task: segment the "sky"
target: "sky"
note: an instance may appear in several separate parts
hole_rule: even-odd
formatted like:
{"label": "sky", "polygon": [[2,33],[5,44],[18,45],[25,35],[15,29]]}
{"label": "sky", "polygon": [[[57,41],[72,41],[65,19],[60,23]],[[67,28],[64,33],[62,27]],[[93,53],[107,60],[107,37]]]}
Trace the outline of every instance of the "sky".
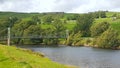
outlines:
{"label": "sky", "polygon": [[120,10],[120,0],[0,0],[0,11],[4,11],[19,12],[60,12],[75,13],[83,13],[92,12],[100,10],[107,11],[105,10],[111,11],[115,11],[119,12]]}

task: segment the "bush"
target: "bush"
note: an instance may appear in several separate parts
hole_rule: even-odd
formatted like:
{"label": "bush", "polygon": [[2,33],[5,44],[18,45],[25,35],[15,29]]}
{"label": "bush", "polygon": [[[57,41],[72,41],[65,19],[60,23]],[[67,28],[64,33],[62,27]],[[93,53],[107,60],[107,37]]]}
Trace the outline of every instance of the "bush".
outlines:
{"label": "bush", "polygon": [[91,26],[90,30],[91,32],[91,36],[96,37],[94,36],[99,36],[105,31],[109,28],[109,23],[107,22],[104,22],[100,23],[95,23],[95,24]]}
{"label": "bush", "polygon": [[78,46],[81,44],[79,43],[81,39],[81,33],[79,32],[75,34],[73,33],[71,33],[68,37],[65,43],[66,45],[75,46],[77,45]]}
{"label": "bush", "polygon": [[118,32],[110,28],[108,30],[104,32],[101,36],[98,37],[97,42],[98,47],[107,48],[116,48],[120,46],[120,40],[118,38],[119,35]]}

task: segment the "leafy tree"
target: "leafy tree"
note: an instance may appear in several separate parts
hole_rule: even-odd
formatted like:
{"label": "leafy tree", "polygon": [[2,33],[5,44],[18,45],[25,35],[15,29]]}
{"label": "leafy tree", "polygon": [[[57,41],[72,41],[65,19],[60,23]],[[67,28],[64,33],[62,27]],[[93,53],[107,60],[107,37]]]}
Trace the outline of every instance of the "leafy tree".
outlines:
{"label": "leafy tree", "polygon": [[[51,37],[55,36],[55,28],[49,27],[51,28],[44,29],[42,33],[43,36],[47,36]],[[56,43],[53,39],[49,38],[45,38],[47,39],[43,39],[43,43],[47,44],[45,45],[56,44]]]}
{"label": "leafy tree", "polygon": [[66,31],[66,29],[64,25],[64,22],[60,21],[62,20],[57,19],[56,18],[52,24],[54,26],[55,30],[55,32],[57,35],[65,33],[63,32]]}
{"label": "leafy tree", "polygon": [[[60,37],[60,36],[64,36],[65,34],[66,29],[64,25],[64,22],[60,21],[62,20],[57,19],[56,18],[52,24],[53,25],[55,30],[54,31],[55,36]],[[57,38],[56,40],[54,41],[58,43],[59,42]]]}
{"label": "leafy tree", "polygon": [[51,15],[46,15],[42,17],[42,22],[45,23],[49,24],[52,23],[53,19]]}
{"label": "leafy tree", "polygon": [[32,19],[32,21],[38,24],[42,23],[41,22],[41,18],[40,20],[39,16],[33,16]]}
{"label": "leafy tree", "polygon": [[16,22],[16,21],[20,20],[16,17],[9,17],[8,20],[8,27],[12,27]]}
{"label": "leafy tree", "polygon": [[76,14],[72,14],[70,15],[69,15],[66,17],[68,21],[69,20],[78,20],[76,19],[80,16]]}
{"label": "leafy tree", "polygon": [[116,13],[111,16],[113,17],[117,17],[117,14]]}
{"label": "leafy tree", "polygon": [[84,37],[89,36],[90,36],[90,28],[92,24],[92,23],[94,20],[93,16],[90,14],[85,14],[83,15],[82,15],[78,18],[77,23],[77,24],[74,29],[75,33],[76,33],[80,31],[82,34],[82,36],[86,36]]}
{"label": "leafy tree", "polygon": [[1,32],[0,30],[0,36],[7,36],[7,28],[9,27],[13,27],[15,23],[19,20],[17,17],[8,17],[10,18],[6,18],[1,20],[3,22],[0,22],[0,28]]}
{"label": "leafy tree", "polygon": [[99,12],[94,12],[93,14],[95,18],[99,18]]}
{"label": "leafy tree", "polygon": [[81,33],[79,32],[75,34],[73,33],[71,33],[68,37],[65,42],[66,45],[73,46],[80,46],[81,45],[80,40],[81,42]]}
{"label": "leafy tree", "polygon": [[96,12],[90,12],[90,14],[92,14],[94,18],[106,18],[106,11],[98,11]]}
{"label": "leafy tree", "polygon": [[106,18],[106,11],[99,11],[101,19],[102,18]]}
{"label": "leafy tree", "polygon": [[[15,37],[17,36],[18,37],[23,37],[24,35],[25,29],[26,29],[32,25],[34,25],[36,24],[32,21],[27,20],[27,21],[22,20],[20,21],[18,22],[20,23],[16,23],[12,28],[11,35]],[[13,40],[14,43],[19,44],[20,43],[22,39],[20,38]]]}
{"label": "leafy tree", "polygon": [[104,32],[101,36],[99,36],[97,40],[97,44],[99,47],[106,48],[118,48],[116,47],[120,46],[120,41],[119,43],[120,40],[118,38],[119,35],[118,32],[110,28],[108,30]]}
{"label": "leafy tree", "polygon": [[96,23],[92,25],[90,29],[91,33],[91,36],[95,37],[93,36],[99,36],[105,31],[108,29],[110,24],[106,22],[101,22],[103,23]]}
{"label": "leafy tree", "polygon": [[41,36],[42,29],[41,29],[40,25],[31,25],[31,26],[26,29],[25,28],[24,35],[25,37],[29,36],[30,37],[34,37],[30,39],[31,41],[32,42],[36,44],[42,43],[44,41],[42,40],[44,39],[40,38],[37,37]]}

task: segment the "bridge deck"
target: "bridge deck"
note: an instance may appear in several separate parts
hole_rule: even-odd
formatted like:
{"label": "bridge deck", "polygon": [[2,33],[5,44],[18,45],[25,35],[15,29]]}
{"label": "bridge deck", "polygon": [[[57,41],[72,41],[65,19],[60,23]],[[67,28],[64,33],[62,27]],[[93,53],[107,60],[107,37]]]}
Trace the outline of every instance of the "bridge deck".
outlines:
{"label": "bridge deck", "polygon": [[[68,37],[66,36],[24,36],[26,37],[22,36],[10,36],[10,39],[47,39],[51,38],[52,39],[63,38],[63,39]],[[8,37],[6,36],[2,36],[4,37],[0,37],[0,40],[7,40]]]}

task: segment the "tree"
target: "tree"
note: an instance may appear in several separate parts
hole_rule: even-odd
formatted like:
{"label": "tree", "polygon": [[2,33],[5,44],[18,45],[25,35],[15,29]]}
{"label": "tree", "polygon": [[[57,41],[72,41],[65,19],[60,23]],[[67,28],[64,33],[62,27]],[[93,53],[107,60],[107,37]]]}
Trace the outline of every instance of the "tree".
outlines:
{"label": "tree", "polygon": [[100,23],[96,23],[92,25],[90,29],[91,33],[91,36],[96,37],[94,36],[99,36],[105,31],[108,29],[110,24],[106,22],[102,22]]}
{"label": "tree", "polygon": [[76,19],[80,16],[77,14],[72,14],[67,16],[66,15],[67,20],[78,20]]}
{"label": "tree", "polygon": [[18,20],[20,20],[16,17],[8,17],[10,18],[5,18],[4,21],[3,19],[1,23],[0,21],[0,28],[1,32],[0,30],[0,35],[3,36],[7,34],[7,28],[9,27],[13,27],[15,23],[17,23]]}
{"label": "tree", "polygon": [[20,20],[16,17],[9,17],[8,20],[8,27],[12,27],[16,22],[16,21]]}
{"label": "tree", "polygon": [[119,43],[120,40],[118,38],[119,35],[117,31],[116,31],[111,28],[108,29],[108,30],[104,32],[101,36],[99,36],[97,40],[97,44],[99,47],[106,48],[118,48],[116,47],[120,46],[120,41]]}
{"label": "tree", "polygon": [[47,23],[48,24],[52,23],[53,19],[51,15],[45,15],[44,17],[43,15],[42,21],[43,23]]}
{"label": "tree", "polygon": [[36,44],[39,44],[43,42],[43,39],[42,38],[38,38],[40,35],[41,37],[42,30],[40,26],[41,25],[31,25],[31,26],[26,29],[25,28],[24,35],[25,37],[28,36],[34,37],[30,39],[31,41],[32,42]]}
{"label": "tree", "polygon": [[100,17],[102,18],[106,18],[106,11],[99,11]]}
{"label": "tree", "polygon": [[[61,20],[57,19],[56,18],[52,24],[54,29],[55,29],[54,32],[55,36],[60,37],[60,36],[64,36],[65,34],[66,29],[63,22]],[[59,42],[58,39],[54,40],[58,43]]]}
{"label": "tree", "polygon": [[79,32],[75,34],[73,33],[71,33],[68,37],[65,42],[66,45],[73,46],[80,46],[81,45],[80,40],[81,42],[81,33]]}
{"label": "tree", "polygon": [[77,24],[74,29],[75,33],[78,33],[80,31],[82,34],[82,36],[87,37],[85,36],[90,36],[90,28],[94,20],[93,16],[90,14],[85,14],[81,16],[77,19]]}
{"label": "tree", "polygon": [[[28,21],[24,20],[19,21],[18,23],[14,24],[14,26],[12,28],[11,34],[12,36],[23,37],[24,35],[25,29],[26,29],[32,25],[36,25],[35,24],[33,21],[27,20]],[[23,39],[19,38],[12,41],[17,44],[21,43],[21,40]]]}
{"label": "tree", "polygon": [[106,18],[106,12],[108,11],[99,11],[95,12],[90,12],[90,14],[92,14],[94,18]]}
{"label": "tree", "polygon": [[40,20],[39,16],[33,16],[32,19],[32,21],[36,23],[36,24],[40,24],[41,22],[41,18]]}

